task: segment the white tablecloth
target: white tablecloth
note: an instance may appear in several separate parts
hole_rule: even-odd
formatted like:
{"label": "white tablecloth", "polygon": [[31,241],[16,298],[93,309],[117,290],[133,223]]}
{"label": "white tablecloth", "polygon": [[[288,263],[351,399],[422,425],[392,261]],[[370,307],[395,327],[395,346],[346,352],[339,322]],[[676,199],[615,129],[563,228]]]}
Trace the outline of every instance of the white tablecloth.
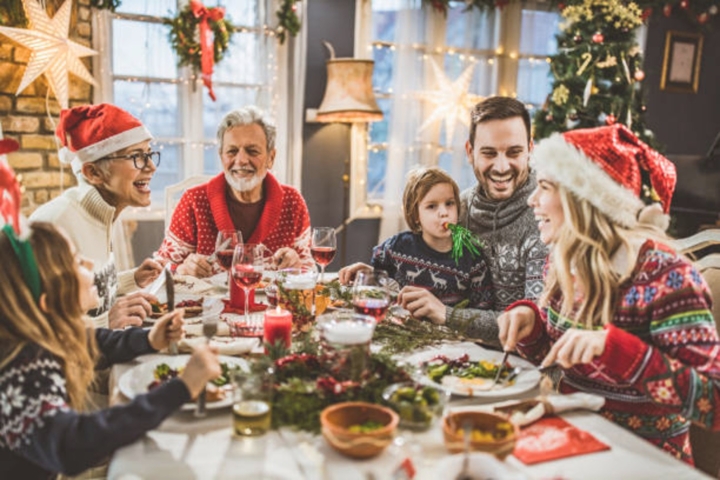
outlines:
{"label": "white tablecloth", "polygon": [[[447,478],[447,472],[438,471],[438,462],[448,456],[439,426],[423,434],[401,432],[395,443],[376,458],[362,461],[345,458],[333,450],[322,437],[285,429],[256,438],[238,438],[233,435],[230,409],[211,411],[205,419],[195,419],[191,412],[180,412],[167,419],[158,429],[148,433],[143,439],[116,452],[110,463],[108,474],[109,480],[154,479],[297,479],[346,480],[391,479],[393,472],[405,458],[410,457],[417,470],[416,480],[424,480]],[[701,479],[707,476],[595,413],[578,411],[560,415],[574,425],[593,434],[597,439],[611,446],[611,450],[527,466],[511,455],[506,461],[506,467],[530,479]],[[138,362],[147,360],[156,356],[138,358],[134,363],[117,365],[112,369],[111,382],[114,402],[124,401],[116,388],[118,377]],[[483,402],[479,399],[452,400],[451,406]],[[468,343],[466,349],[481,348]]]}

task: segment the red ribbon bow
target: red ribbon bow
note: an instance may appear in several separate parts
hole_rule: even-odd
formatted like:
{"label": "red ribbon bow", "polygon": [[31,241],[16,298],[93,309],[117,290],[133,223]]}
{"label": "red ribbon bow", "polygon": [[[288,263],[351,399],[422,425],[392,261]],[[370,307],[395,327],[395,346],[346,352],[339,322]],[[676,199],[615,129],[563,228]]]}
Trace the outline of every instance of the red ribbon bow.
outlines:
{"label": "red ribbon bow", "polygon": [[190,6],[193,15],[200,20],[199,29],[200,34],[201,56],[201,75],[204,85],[208,88],[208,92],[211,99],[215,102],[216,98],[212,86],[212,77],[214,61],[214,41],[208,21],[212,20],[216,22],[224,18],[225,12],[224,7],[206,8],[200,1],[192,0]]}

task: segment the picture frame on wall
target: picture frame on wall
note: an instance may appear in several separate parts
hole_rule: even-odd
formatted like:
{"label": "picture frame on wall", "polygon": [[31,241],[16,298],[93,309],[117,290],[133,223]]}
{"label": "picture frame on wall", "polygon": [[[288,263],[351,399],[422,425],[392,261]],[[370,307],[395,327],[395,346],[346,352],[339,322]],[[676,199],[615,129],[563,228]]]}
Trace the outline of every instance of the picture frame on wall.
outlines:
{"label": "picture frame on wall", "polygon": [[667,31],[666,38],[660,88],[666,91],[684,93],[698,93],[699,79],[703,41],[703,35],[699,33],[672,31]]}

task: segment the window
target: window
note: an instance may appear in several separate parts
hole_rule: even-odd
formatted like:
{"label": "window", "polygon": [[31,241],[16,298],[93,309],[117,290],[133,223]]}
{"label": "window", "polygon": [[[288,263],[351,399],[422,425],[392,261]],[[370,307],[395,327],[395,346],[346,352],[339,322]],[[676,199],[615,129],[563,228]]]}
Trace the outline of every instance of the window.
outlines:
{"label": "window", "polygon": [[215,135],[217,125],[224,114],[241,106],[255,104],[276,117],[276,88],[278,73],[276,38],[266,26],[272,13],[266,9],[264,0],[225,0],[226,16],[233,24],[235,32],[223,59],[214,69],[213,86],[217,101],[213,102],[201,82],[188,67],[179,68],[168,38],[169,27],[162,23],[164,18],[175,16],[184,3],[176,0],[124,0],[115,13],[104,11],[98,14],[96,41],[100,50],[112,52],[106,65],[100,66],[101,86],[98,101],[111,102],[127,110],[142,120],[155,137],[154,147],[162,152],[162,162],[152,182],[153,204],[161,207],[165,187],[191,175],[214,174],[220,171]]}
{"label": "window", "polygon": [[[461,118],[457,118],[451,137],[446,130],[448,122],[423,123],[438,107],[423,100],[428,90],[437,90],[438,84],[431,62],[438,65],[449,82],[453,82],[470,67],[473,73],[466,92],[476,95],[475,100],[495,94],[515,95],[528,104],[530,110],[543,103],[551,85],[547,55],[554,53],[556,48],[555,34],[558,30],[560,13],[543,11],[529,4],[512,3],[501,10],[479,12],[476,8],[465,12],[467,5],[464,1],[451,2],[446,17],[419,0],[372,0],[371,8],[359,15],[365,24],[358,29],[366,31],[364,53],[375,61],[373,83],[379,105],[385,115],[383,121],[369,124],[365,144],[366,152],[356,149],[362,165],[353,169],[353,175],[364,175],[355,185],[363,185],[364,194],[351,194],[356,209],[364,204],[382,204],[390,182],[398,180],[400,174],[390,175],[388,166],[393,164],[393,155],[402,156],[402,173],[417,165],[438,165],[450,173],[462,190],[477,183],[464,151],[468,131]],[[474,103],[468,96],[466,106]],[[399,191],[395,188],[389,199]]]}

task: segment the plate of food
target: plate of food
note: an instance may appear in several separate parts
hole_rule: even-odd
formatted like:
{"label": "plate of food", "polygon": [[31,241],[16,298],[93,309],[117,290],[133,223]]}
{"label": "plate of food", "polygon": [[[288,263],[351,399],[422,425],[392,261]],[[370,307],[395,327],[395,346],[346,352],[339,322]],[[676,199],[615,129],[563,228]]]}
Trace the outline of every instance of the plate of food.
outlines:
{"label": "plate of food", "polygon": [[468,354],[462,349],[451,349],[425,351],[409,356],[405,361],[419,366],[422,373],[421,381],[433,385],[443,387],[453,394],[463,396],[490,397],[506,397],[522,393],[532,389],[539,383],[541,374],[533,364],[516,356],[511,356],[501,374],[500,382],[493,386],[493,381],[504,353],[487,350],[477,351]]}
{"label": "plate of food", "polygon": [[[185,313],[184,318],[186,324],[202,323],[203,318],[220,315],[225,307],[220,299],[211,297],[206,297],[198,295],[177,295],[175,304],[175,308],[185,308]],[[144,321],[148,323],[153,323],[168,312],[168,308],[167,303],[151,303],[152,312]]]}
{"label": "plate of food", "polygon": [[[137,395],[144,394],[165,382],[179,375],[190,359],[190,355],[179,355],[173,356],[160,357],[137,365],[124,373],[118,381],[118,388],[123,395],[132,400]],[[249,369],[248,363],[244,359],[220,355],[219,358],[222,370],[221,376],[209,383],[207,387],[207,409],[213,409],[231,406],[233,401],[230,371],[236,368]],[[195,408],[195,402],[183,404],[182,410],[191,410]]]}

